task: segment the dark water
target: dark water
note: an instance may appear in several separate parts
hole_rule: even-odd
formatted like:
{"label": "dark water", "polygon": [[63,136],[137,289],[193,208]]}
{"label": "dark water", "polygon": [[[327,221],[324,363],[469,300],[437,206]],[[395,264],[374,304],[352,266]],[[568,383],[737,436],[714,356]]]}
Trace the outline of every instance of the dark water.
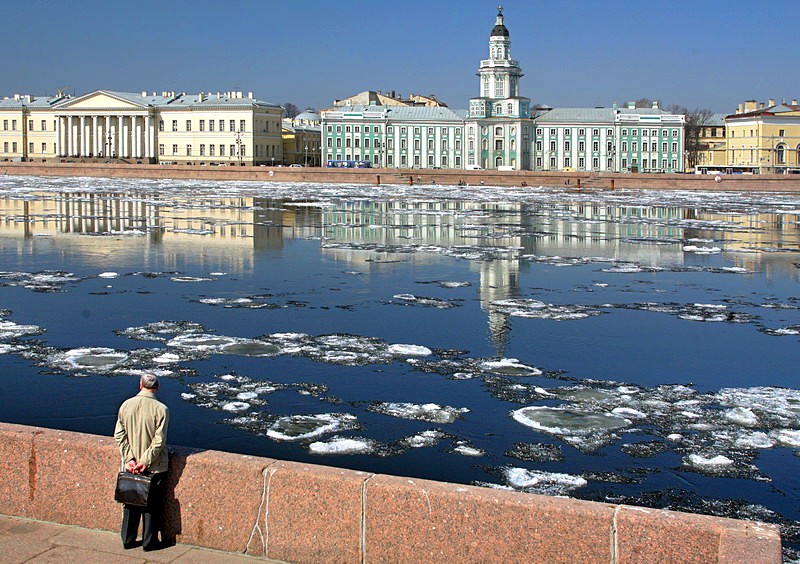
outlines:
{"label": "dark water", "polygon": [[163,376],[160,397],[171,409],[170,443],[402,475],[764,520],[782,524],[790,560],[798,543],[800,442],[800,295],[798,287],[800,201],[780,195],[610,193],[594,194],[484,188],[459,193],[445,187],[382,187],[208,183],[2,177],[0,183],[0,407],[3,421],[111,435],[118,405],[135,392],[141,370],[155,370]]}

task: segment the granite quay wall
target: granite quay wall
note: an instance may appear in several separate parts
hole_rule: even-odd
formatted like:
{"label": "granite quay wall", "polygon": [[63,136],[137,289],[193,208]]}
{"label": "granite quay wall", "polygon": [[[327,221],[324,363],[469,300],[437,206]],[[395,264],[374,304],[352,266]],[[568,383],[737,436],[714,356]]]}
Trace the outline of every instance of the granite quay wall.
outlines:
{"label": "granite quay wall", "polygon": [[225,180],[340,183],[425,185],[436,184],[457,185],[460,181],[472,185],[512,186],[549,187],[579,191],[627,189],[800,192],[800,175],[721,175],[719,182],[713,175],[669,174],[599,173],[585,172],[581,173],[516,171],[512,172],[416,169],[341,169],[244,166],[209,166],[55,162],[0,162],[0,174],[9,175],[73,176],[121,178]]}
{"label": "granite quay wall", "polygon": [[[213,451],[170,447],[170,468],[167,483],[167,538],[187,544],[291,562],[325,563],[414,562],[581,562],[642,563],[646,562],[725,563],[741,562],[780,563],[781,541],[777,526],[708,516],[585,501],[383,475]],[[121,507],[113,501],[113,489],[119,465],[118,452],[112,438],[0,422],[0,514],[118,532],[121,521]]]}

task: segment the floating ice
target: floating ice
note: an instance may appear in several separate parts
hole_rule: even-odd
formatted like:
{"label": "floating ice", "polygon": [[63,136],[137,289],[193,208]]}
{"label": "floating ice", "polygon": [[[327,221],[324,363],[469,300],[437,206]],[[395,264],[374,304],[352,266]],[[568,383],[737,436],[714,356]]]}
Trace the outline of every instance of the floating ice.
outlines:
{"label": "floating ice", "polygon": [[688,252],[692,252],[698,254],[713,254],[720,253],[722,250],[718,247],[700,247],[692,245],[687,245],[683,247],[683,251]]}
{"label": "floating ice", "polygon": [[453,448],[452,452],[459,455],[473,457],[478,457],[485,456],[486,452],[482,449],[464,444],[459,444]]}
{"label": "floating ice", "polygon": [[173,353],[165,353],[153,358],[153,361],[157,363],[175,363],[181,360],[179,356]]}
{"label": "floating ice", "polygon": [[364,438],[350,438],[336,436],[325,442],[313,442],[307,446],[309,450],[312,454],[332,455],[357,454],[367,454],[375,451],[375,441]]}
{"label": "floating ice", "polygon": [[219,350],[226,346],[235,344],[239,341],[236,338],[210,334],[189,333],[184,335],[179,335],[166,342],[168,346],[180,348],[208,350],[215,349]]}
{"label": "floating ice", "polygon": [[405,357],[408,356],[428,356],[434,353],[429,348],[419,345],[397,344],[393,344],[388,346],[388,353],[392,355]]}
{"label": "floating ice", "polygon": [[587,435],[612,431],[626,427],[631,424],[631,420],[609,413],[582,412],[562,407],[531,406],[510,412],[512,418],[519,423],[537,430],[556,435]]}
{"label": "floating ice", "polygon": [[100,278],[104,278],[108,279],[113,278],[117,278],[120,274],[116,272],[103,272],[97,275]]}
{"label": "floating ice", "polygon": [[758,417],[754,414],[752,410],[745,407],[736,407],[725,411],[724,417],[735,423],[749,427],[756,426],[759,422]]}
{"label": "floating ice", "polygon": [[232,402],[229,402],[222,405],[222,410],[232,412],[238,412],[245,411],[251,407],[249,403],[241,401],[236,401]]}
{"label": "floating ice", "polygon": [[530,470],[524,468],[510,467],[502,470],[506,483],[514,489],[535,493],[551,495],[567,495],[576,489],[586,486],[587,482],[584,478],[568,474]]}
{"label": "floating ice", "polygon": [[438,283],[441,287],[448,288],[454,288],[467,287],[471,285],[471,283],[466,281],[438,281]]}
{"label": "floating ice", "polygon": [[491,373],[512,376],[538,376],[544,373],[540,369],[520,363],[517,359],[505,358],[494,361],[485,361],[480,364],[480,368]]}
{"label": "floating ice", "polygon": [[560,320],[565,320],[584,319],[591,316],[601,315],[603,312],[597,309],[579,305],[559,305],[547,304],[538,300],[525,299],[509,300],[499,300],[491,302],[491,305],[499,311],[511,316],[518,317]]}
{"label": "floating ice", "polygon": [[440,442],[444,438],[445,434],[443,432],[435,430],[427,430],[420,433],[405,438],[400,441],[401,443],[410,448],[418,448],[434,446]]}
{"label": "floating ice", "polygon": [[303,415],[296,415],[281,417],[270,426],[266,433],[272,439],[284,441],[299,441],[311,439],[326,434],[356,428],[356,416],[345,413],[325,413],[327,414]]}
{"label": "floating ice", "polygon": [[21,325],[11,321],[0,319],[0,339],[4,340],[9,339],[14,339],[26,336],[40,335],[45,332],[43,329],[35,325]]}
{"label": "floating ice", "polygon": [[204,277],[182,276],[175,276],[170,278],[173,282],[186,283],[202,282],[211,281],[211,278]]}
{"label": "floating ice", "polygon": [[417,296],[410,294],[397,294],[392,297],[410,304],[426,306],[444,309],[455,307],[456,304],[448,301],[430,297]]}
{"label": "floating ice", "polygon": [[449,406],[443,406],[433,403],[424,404],[404,403],[378,402],[371,405],[368,409],[375,412],[401,418],[418,420],[436,423],[451,423],[462,417],[464,413],[468,413],[470,410],[466,408],[456,408]]}
{"label": "floating ice", "polygon": [[82,348],[72,349],[56,355],[49,360],[49,364],[65,370],[83,370],[100,373],[109,371],[115,368],[128,359],[127,353],[108,348],[98,347],[91,348]]}
{"label": "floating ice", "polygon": [[692,454],[687,456],[684,460],[685,463],[691,466],[707,469],[712,467],[729,466],[733,464],[733,460],[722,455],[717,455],[708,457],[704,457],[698,454]]}

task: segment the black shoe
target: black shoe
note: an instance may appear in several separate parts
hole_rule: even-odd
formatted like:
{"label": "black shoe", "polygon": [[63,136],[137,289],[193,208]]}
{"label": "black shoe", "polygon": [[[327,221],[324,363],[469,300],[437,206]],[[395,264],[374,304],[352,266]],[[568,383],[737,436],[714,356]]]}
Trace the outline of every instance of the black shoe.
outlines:
{"label": "black shoe", "polygon": [[142,543],[135,541],[128,543],[123,542],[123,547],[125,550],[129,550],[138,547]]}
{"label": "black shoe", "polygon": [[142,546],[143,551],[147,552],[157,550],[159,550],[165,547],[165,546],[162,542],[158,541],[153,541],[150,545],[144,546]]}

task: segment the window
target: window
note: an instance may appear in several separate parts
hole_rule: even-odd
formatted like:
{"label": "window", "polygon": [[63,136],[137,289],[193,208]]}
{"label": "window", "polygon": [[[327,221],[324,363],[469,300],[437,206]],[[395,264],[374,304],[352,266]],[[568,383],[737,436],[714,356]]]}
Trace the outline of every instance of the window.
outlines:
{"label": "window", "polygon": [[360,126],[355,126],[354,129],[355,133],[360,133]]}
{"label": "window", "polygon": [[428,155],[428,166],[430,167],[434,166],[434,159],[433,155]]}
{"label": "window", "polygon": [[627,152],[628,150],[628,142],[626,141],[622,141],[621,145],[621,149],[623,152]]}
{"label": "window", "polygon": [[46,131],[46,120],[41,120],[41,129],[42,131]]}
{"label": "window", "polygon": [[41,146],[41,151],[43,154],[47,152],[46,145],[46,143],[42,143]]}
{"label": "window", "polygon": [[415,127],[414,130],[414,135],[420,135],[420,131],[421,131],[419,127]]}
{"label": "window", "polygon": [[578,135],[581,136],[585,136],[585,129],[581,128],[578,131]]}
{"label": "window", "polygon": [[231,157],[236,156],[236,150],[235,145],[230,145],[229,148],[229,154]]}
{"label": "window", "polygon": [[556,134],[556,129],[552,128],[551,128],[549,132],[549,133],[551,136],[555,136]]}
{"label": "window", "polygon": [[356,148],[360,147],[360,138],[355,138],[354,141],[354,145]]}
{"label": "window", "polygon": [[400,146],[401,150],[406,150],[407,148],[407,139],[403,138],[402,140],[401,138],[401,142]]}
{"label": "window", "polygon": [[593,141],[592,146],[592,151],[597,152],[599,151],[599,142],[597,141]]}
{"label": "window", "polygon": [[199,120],[199,131],[203,132],[204,130],[205,132],[205,121],[206,120],[203,119]]}
{"label": "window", "polygon": [[443,151],[447,151],[448,149],[448,144],[447,139],[442,139],[441,142],[441,150]]}
{"label": "window", "polygon": [[3,151],[4,153],[8,153],[9,152],[8,150],[9,146],[8,142],[4,142],[3,145]]}
{"label": "window", "polygon": [[246,146],[244,145],[240,145],[240,156],[243,157],[246,155]]}
{"label": "window", "polygon": [[345,141],[345,147],[347,148],[351,147],[351,140],[350,138],[346,138]]}
{"label": "window", "polygon": [[[29,153],[34,153],[34,144],[35,143],[31,142],[29,144]],[[32,120],[31,123],[32,125]]]}
{"label": "window", "polygon": [[628,134],[628,130],[626,129],[622,129],[621,131],[621,135],[623,136],[627,136]]}
{"label": "window", "polygon": [[427,133],[430,137],[431,136],[434,134],[434,129],[432,127],[428,127],[427,129]]}
{"label": "window", "polygon": [[[234,132],[236,131],[236,127],[235,120],[229,120],[229,130],[230,132]],[[340,127],[338,125],[337,127],[337,131],[340,131]]]}
{"label": "window", "polygon": [[342,146],[342,140],[341,138],[337,138],[336,141],[336,146],[337,148],[341,148]]}
{"label": "window", "polygon": [[221,144],[219,146],[219,155],[220,157],[224,157],[225,155],[225,145]]}
{"label": "window", "polygon": [[462,139],[456,139],[455,142],[455,149],[456,151],[460,151],[462,147],[461,140]]}
{"label": "window", "polygon": [[657,147],[657,142],[653,141],[651,144],[651,152],[655,152],[658,150]]}
{"label": "window", "polygon": [[564,135],[566,136],[570,136],[571,134],[571,130],[570,128],[566,128],[564,131]]}
{"label": "window", "polygon": [[387,140],[387,147],[389,150],[393,150],[393,138],[392,140],[391,138]]}
{"label": "window", "polygon": [[351,128],[348,124],[345,128],[345,132],[348,133],[352,132],[351,131]]}
{"label": "window", "polygon": [[421,147],[421,143],[420,139],[415,139],[414,142],[414,149],[415,151],[419,151]]}
{"label": "window", "polygon": [[402,128],[401,126],[400,133],[402,135],[406,135],[407,133],[407,129],[404,125]]}
{"label": "window", "polygon": [[536,131],[536,135],[539,136],[543,135],[543,129],[541,128],[537,128]]}
{"label": "window", "polygon": [[[225,131],[224,130],[224,120],[220,119],[218,123],[219,126],[218,129],[221,132]],[[329,130],[330,132],[330,128],[329,126]]]}
{"label": "window", "polygon": [[498,151],[502,151],[503,149],[503,140],[499,139],[497,140],[495,140],[495,150]]}
{"label": "window", "polygon": [[401,166],[403,167],[407,166],[407,159],[406,155],[402,155],[401,158]]}
{"label": "window", "polygon": [[668,149],[668,145],[667,142],[663,142],[662,145],[662,152],[666,153]]}
{"label": "window", "polygon": [[186,131],[188,132],[192,130],[191,120],[186,120]]}
{"label": "window", "polygon": [[[215,157],[215,145],[211,144],[209,146],[209,156],[213,157],[214,155]],[[201,148],[202,150],[202,145]]]}
{"label": "window", "polygon": [[557,150],[556,147],[556,141],[550,141],[550,151],[554,152]]}
{"label": "window", "polygon": [[537,139],[535,146],[535,150],[538,151],[542,151],[542,141],[538,140]]}
{"label": "window", "polygon": [[585,158],[581,157],[578,160],[578,166],[580,169],[584,169],[585,167]]}
{"label": "window", "polygon": [[190,144],[186,145],[186,154],[187,156],[191,156],[192,154],[192,146],[193,145]]}
{"label": "window", "polygon": [[215,124],[214,120],[209,120],[209,132],[213,132],[215,128],[214,125]]}
{"label": "window", "polygon": [[158,148],[158,152],[159,156],[164,156],[165,154],[165,145],[163,144],[159,144]]}
{"label": "window", "polygon": [[388,126],[387,129],[387,134],[393,134],[393,126]]}
{"label": "window", "polygon": [[780,129],[779,131],[779,135],[780,137],[784,137],[785,135],[785,131],[784,129]]}
{"label": "window", "polygon": [[16,153],[18,149],[18,146],[17,142],[12,142],[12,152]]}
{"label": "window", "polygon": [[638,135],[638,130],[635,130],[635,129],[631,131],[632,136],[635,137]]}
{"label": "window", "polygon": [[33,131],[34,127],[34,121],[33,119],[29,119],[28,122],[28,129],[29,131]]}
{"label": "window", "polygon": [[8,130],[9,124],[8,120],[4,120],[3,123],[3,130]]}
{"label": "window", "polygon": [[666,159],[662,159],[661,163],[661,167],[662,169],[666,169],[667,167],[667,161]]}
{"label": "window", "polygon": [[607,129],[606,135],[610,137],[613,136],[613,130],[611,129]]}
{"label": "window", "polygon": [[677,153],[678,149],[678,145],[677,142],[673,142],[672,145],[672,151],[673,153]]}
{"label": "window", "polygon": [[638,150],[638,142],[634,141],[633,141],[631,145],[632,145],[632,150],[633,152],[637,152]]}
{"label": "window", "polygon": [[595,136],[599,136],[600,132],[599,133],[599,129],[595,128],[594,130],[593,128],[592,135]]}
{"label": "window", "polygon": [[159,120],[158,126],[158,130],[159,132],[163,132],[164,130],[164,122],[163,120]]}
{"label": "window", "polygon": [[205,144],[200,144],[200,151],[199,155],[201,156],[205,156]]}
{"label": "window", "polygon": [[786,147],[784,145],[780,145],[776,148],[776,152],[777,162],[779,164],[786,164],[786,150],[785,152]]}
{"label": "window", "polygon": [[567,167],[571,167],[571,158],[569,157],[565,157],[564,160],[564,166]]}
{"label": "window", "polygon": [[677,137],[678,135],[678,130],[674,129],[672,131],[672,135],[673,137]]}
{"label": "window", "polygon": [[240,127],[239,131],[242,132],[246,131],[245,122],[245,120],[240,120],[239,127]]}
{"label": "window", "polygon": [[656,136],[658,135],[658,130],[654,129],[652,130],[651,131],[651,136],[655,137]]}
{"label": "window", "polygon": [[552,169],[556,168],[556,159],[555,157],[551,157],[550,160],[550,168]]}
{"label": "window", "polygon": [[567,141],[564,141],[564,151],[571,151],[571,143],[569,140],[565,140]]}
{"label": "window", "polygon": [[584,152],[585,150],[585,142],[583,141],[579,141],[578,149],[580,152]]}
{"label": "window", "polygon": [[[173,144],[172,147],[172,155],[177,155],[178,153],[178,146],[177,144]],[[188,151],[188,147],[187,145],[187,149]]]}
{"label": "window", "polygon": [[621,163],[621,168],[625,169],[626,167],[627,169],[627,158],[622,158]]}
{"label": "window", "polygon": [[173,132],[177,132],[178,130],[178,121],[176,120],[172,120],[172,130]]}
{"label": "window", "polygon": [[13,119],[12,122],[12,131],[16,131],[17,127],[17,120]]}
{"label": "window", "polygon": [[592,165],[593,169],[598,169],[599,167],[599,159],[595,157],[592,160]]}
{"label": "window", "polygon": [[364,141],[364,147],[366,148],[370,148],[370,138],[365,138]]}
{"label": "window", "polygon": [[387,154],[387,165],[392,166],[393,166],[393,155],[389,154],[388,156]]}
{"label": "window", "polygon": [[432,139],[428,139],[428,143],[427,147],[429,151],[435,150],[434,149],[434,140]]}

